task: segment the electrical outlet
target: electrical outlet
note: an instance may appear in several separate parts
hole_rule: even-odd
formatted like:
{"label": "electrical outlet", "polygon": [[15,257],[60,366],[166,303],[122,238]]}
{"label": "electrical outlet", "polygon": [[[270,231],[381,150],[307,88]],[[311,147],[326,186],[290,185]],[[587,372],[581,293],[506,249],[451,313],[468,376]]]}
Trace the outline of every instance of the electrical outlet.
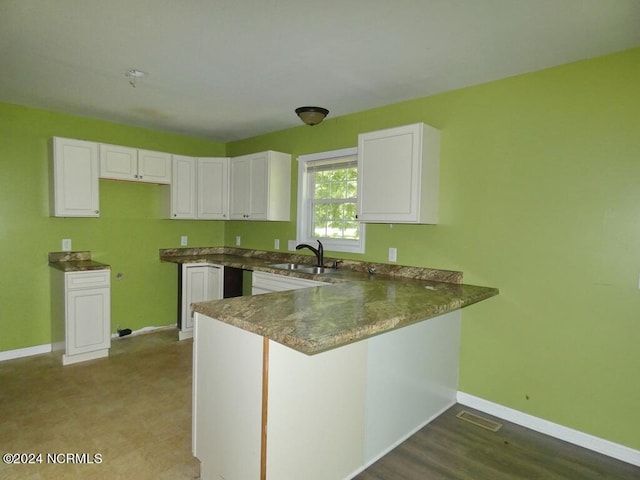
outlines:
{"label": "electrical outlet", "polygon": [[280,241],[279,239],[275,239],[274,242],[274,248],[275,250],[279,250],[280,248]]}
{"label": "electrical outlet", "polygon": [[235,243],[236,246],[240,246],[241,244],[241,236],[236,236]]}
{"label": "electrical outlet", "polygon": [[296,240],[288,240],[288,250],[291,251],[295,251],[296,249],[296,244],[297,246]]}
{"label": "electrical outlet", "polygon": [[71,251],[72,249],[72,240],[70,239],[62,239],[62,246],[61,244],[62,251]]}
{"label": "electrical outlet", "polygon": [[186,235],[182,235],[184,236],[181,236],[181,240],[180,242],[181,246],[187,246],[188,244],[188,237]]}
{"label": "electrical outlet", "polygon": [[396,262],[397,260],[397,248],[393,247],[390,247],[388,251],[388,260],[391,262]]}

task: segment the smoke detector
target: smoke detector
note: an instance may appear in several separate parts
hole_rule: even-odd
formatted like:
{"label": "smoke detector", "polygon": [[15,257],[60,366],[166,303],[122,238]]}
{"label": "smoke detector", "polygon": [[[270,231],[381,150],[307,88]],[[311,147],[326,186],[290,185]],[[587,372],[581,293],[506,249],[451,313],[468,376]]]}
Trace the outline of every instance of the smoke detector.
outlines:
{"label": "smoke detector", "polygon": [[134,89],[136,86],[137,80],[144,78],[147,74],[145,72],[135,69],[129,69],[125,74],[126,77],[129,78],[129,82]]}

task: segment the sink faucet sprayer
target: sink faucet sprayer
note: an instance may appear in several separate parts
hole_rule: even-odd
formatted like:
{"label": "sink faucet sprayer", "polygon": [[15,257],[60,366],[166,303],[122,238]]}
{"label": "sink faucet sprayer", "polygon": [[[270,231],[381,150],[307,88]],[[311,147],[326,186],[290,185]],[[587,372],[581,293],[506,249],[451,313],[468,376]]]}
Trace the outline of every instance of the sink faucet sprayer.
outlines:
{"label": "sink faucet sprayer", "polygon": [[317,259],[317,266],[321,267],[324,266],[324,252],[322,243],[318,239],[318,247],[317,249],[307,244],[298,244],[296,247],[296,251],[301,249],[306,248],[312,251],[315,255]]}

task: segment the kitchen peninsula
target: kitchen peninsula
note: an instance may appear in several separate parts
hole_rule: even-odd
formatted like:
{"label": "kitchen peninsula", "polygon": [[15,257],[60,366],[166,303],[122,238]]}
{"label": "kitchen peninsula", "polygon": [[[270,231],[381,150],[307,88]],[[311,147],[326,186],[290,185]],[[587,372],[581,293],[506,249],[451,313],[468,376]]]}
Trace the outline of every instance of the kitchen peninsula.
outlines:
{"label": "kitchen peninsula", "polygon": [[327,284],[263,295],[247,296],[194,304],[193,454],[201,461],[201,479],[291,479],[330,480],[351,478],[452,405],[457,391],[461,308],[497,295],[498,289],[463,284],[460,272],[347,261],[339,271],[315,276],[275,267],[275,262],[308,262],[310,257],[219,248],[199,251],[161,251],[161,260],[177,263],[200,261],[291,277],[312,279]]}

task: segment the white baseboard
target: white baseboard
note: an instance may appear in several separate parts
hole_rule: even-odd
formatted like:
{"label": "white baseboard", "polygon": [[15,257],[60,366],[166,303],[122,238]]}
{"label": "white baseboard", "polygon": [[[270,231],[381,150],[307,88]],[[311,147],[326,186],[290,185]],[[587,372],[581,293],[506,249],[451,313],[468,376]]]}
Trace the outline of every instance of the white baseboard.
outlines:
{"label": "white baseboard", "polygon": [[41,345],[35,346],[19,349],[0,352],[0,362],[19,358],[48,353],[52,352],[52,345],[50,344]]}
{"label": "white baseboard", "polygon": [[[46,344],[19,349],[0,352],[0,362],[10,360],[37,355],[43,354],[62,349],[64,349],[64,342],[54,345],[50,344]],[[176,324],[157,327],[154,326],[144,327],[138,330],[133,331],[131,335],[137,335],[147,333],[153,331],[165,329],[176,329]],[[119,338],[121,337],[116,333],[112,335],[112,339]]]}
{"label": "white baseboard", "polygon": [[459,391],[457,395],[457,401],[461,404],[533,430],[585,448],[640,467],[640,451],[576,430],[500,405]]}
{"label": "white baseboard", "polygon": [[169,329],[176,329],[176,324],[165,326],[150,326],[144,327],[140,329],[132,331],[132,333],[121,338],[118,333],[112,334],[112,339],[125,338],[129,336],[133,336],[148,333],[154,331]]}

